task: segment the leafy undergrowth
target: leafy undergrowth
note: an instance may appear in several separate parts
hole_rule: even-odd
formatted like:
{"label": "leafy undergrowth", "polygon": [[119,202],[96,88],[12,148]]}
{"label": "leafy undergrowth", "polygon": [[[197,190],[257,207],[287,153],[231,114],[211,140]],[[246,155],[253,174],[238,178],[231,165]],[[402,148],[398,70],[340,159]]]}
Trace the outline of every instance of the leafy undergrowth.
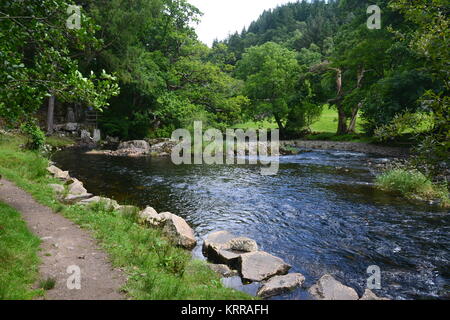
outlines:
{"label": "leafy undergrowth", "polygon": [[74,205],[70,206],[63,205],[58,202],[47,184],[58,182],[48,176],[46,170],[48,161],[37,154],[32,152],[20,150],[19,145],[23,139],[19,137],[3,137],[0,141],[0,172],[4,177],[13,181],[20,187],[31,193],[37,201],[52,208],[83,227],[92,231],[103,247],[107,251],[114,266],[122,268],[127,274],[129,279],[123,290],[134,299],[186,299],[190,300],[217,299],[252,299],[249,295],[235,290],[226,288],[221,284],[219,276],[209,269],[204,262],[192,259],[190,253],[173,245],[158,230],[143,227],[137,223],[136,213],[127,212],[123,213],[109,210],[102,204],[86,207]]}
{"label": "leafy undergrowth", "polygon": [[20,213],[15,210],[4,203],[0,202],[0,300],[28,300],[42,294],[42,290],[36,290],[31,288],[38,278],[38,271],[39,259],[37,254],[39,249],[40,240],[28,230],[26,224],[21,218]]}
{"label": "leafy undergrowth", "polygon": [[395,168],[384,172],[384,173],[377,177],[376,182],[377,186],[382,190],[393,192],[398,192],[410,199],[431,200],[439,199],[442,207],[450,207],[450,202],[448,188],[446,185],[441,185],[433,183],[430,179],[417,170],[411,169],[411,170],[400,168]]}

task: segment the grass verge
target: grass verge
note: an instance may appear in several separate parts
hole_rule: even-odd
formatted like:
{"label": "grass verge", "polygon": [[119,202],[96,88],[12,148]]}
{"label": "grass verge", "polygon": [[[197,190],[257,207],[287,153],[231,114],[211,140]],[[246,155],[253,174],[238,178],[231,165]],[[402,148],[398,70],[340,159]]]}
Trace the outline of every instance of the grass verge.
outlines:
{"label": "grass verge", "polygon": [[113,266],[122,268],[127,275],[129,280],[123,289],[131,297],[135,299],[154,299],[163,300],[182,299],[193,300],[216,299],[252,299],[249,295],[241,292],[223,287],[218,275],[209,269],[204,262],[192,259],[190,253],[180,248],[173,246],[169,239],[165,238],[159,230],[142,227],[137,222],[136,214],[108,210],[105,206],[101,204],[86,207],[75,205],[67,206],[58,202],[48,184],[58,182],[54,179],[48,177],[46,170],[48,161],[36,153],[20,150],[19,146],[23,139],[19,137],[0,137],[0,173],[6,178],[13,181],[19,186],[31,194],[39,202],[50,207],[85,228],[91,230],[102,246],[109,255]]}
{"label": "grass verge", "polygon": [[37,281],[39,260],[37,253],[39,249],[40,240],[28,230],[26,224],[21,218],[20,213],[15,210],[4,203],[0,202],[0,300],[28,300],[42,294],[42,290],[38,290],[32,289],[33,284]]}
{"label": "grass verge", "polygon": [[411,199],[428,200],[440,200],[440,205],[444,207],[450,207],[450,202],[448,188],[446,185],[439,185],[434,183],[427,177],[417,170],[411,170],[400,168],[394,168],[386,171],[376,178],[376,184],[378,188],[385,191],[398,192],[406,197]]}

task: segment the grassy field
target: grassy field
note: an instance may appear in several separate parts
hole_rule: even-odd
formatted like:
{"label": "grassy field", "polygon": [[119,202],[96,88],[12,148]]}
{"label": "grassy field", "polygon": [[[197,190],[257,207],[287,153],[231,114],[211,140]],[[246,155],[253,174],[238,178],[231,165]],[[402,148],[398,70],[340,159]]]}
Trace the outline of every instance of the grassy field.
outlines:
{"label": "grassy field", "polygon": [[61,183],[49,177],[46,171],[48,161],[35,153],[20,150],[19,146],[24,140],[18,137],[0,137],[0,173],[6,178],[15,182],[18,186],[27,191],[39,202],[50,207],[78,224],[84,228],[91,230],[110,257],[114,266],[122,268],[128,274],[129,280],[123,289],[133,299],[159,299],[163,300],[174,299],[252,299],[248,295],[238,291],[226,288],[221,284],[219,276],[209,269],[204,262],[192,259],[189,252],[175,246],[157,230],[143,227],[137,223],[136,214],[113,211],[107,209],[101,205],[90,207],[83,207],[75,205],[69,206],[64,205],[57,201],[52,190],[48,187],[48,183]]}
{"label": "grassy field", "polygon": [[38,290],[32,289],[33,284],[38,280],[38,269],[39,261],[38,254],[40,239],[31,233],[27,228],[25,223],[21,218],[20,213],[0,201],[0,300],[28,300],[42,294],[42,290]]}

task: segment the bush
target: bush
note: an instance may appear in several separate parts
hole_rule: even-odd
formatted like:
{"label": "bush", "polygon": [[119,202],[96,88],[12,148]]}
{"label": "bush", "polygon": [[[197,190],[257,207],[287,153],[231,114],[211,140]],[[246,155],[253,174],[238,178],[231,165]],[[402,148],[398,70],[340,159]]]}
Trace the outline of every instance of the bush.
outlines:
{"label": "bush", "polygon": [[40,129],[35,120],[31,120],[24,123],[21,127],[21,131],[28,137],[28,141],[26,145],[27,148],[31,150],[38,150],[42,149],[45,144],[45,136],[44,132]]}
{"label": "bush", "polygon": [[435,184],[427,177],[416,169],[409,170],[402,168],[395,168],[397,169],[392,169],[385,172],[376,178],[376,183],[379,188],[387,191],[398,192],[407,197],[407,198],[424,199],[429,200],[440,199],[443,206],[449,206],[449,197],[447,185],[439,185]]}

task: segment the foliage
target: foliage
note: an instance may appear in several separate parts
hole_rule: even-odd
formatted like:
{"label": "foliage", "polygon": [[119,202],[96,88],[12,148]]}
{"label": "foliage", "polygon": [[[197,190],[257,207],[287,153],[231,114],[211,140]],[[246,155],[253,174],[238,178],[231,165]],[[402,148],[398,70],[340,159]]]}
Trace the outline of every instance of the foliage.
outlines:
{"label": "foliage", "polygon": [[26,145],[27,148],[33,150],[38,150],[42,148],[44,146],[45,142],[45,135],[41,129],[39,127],[36,122],[37,121],[30,120],[29,121],[21,125],[21,131],[28,136],[29,139]]}
{"label": "foliage", "polygon": [[97,27],[88,16],[83,15],[81,28],[71,30],[66,27],[68,1],[60,0],[26,1],[22,2],[9,0],[1,1],[0,10],[0,66],[0,84],[0,116],[9,122],[16,122],[29,117],[41,106],[45,98],[51,95],[55,95],[66,101],[82,101],[98,109],[107,104],[108,98],[119,91],[114,77],[103,72],[99,77],[92,73],[87,77],[83,76],[78,69],[77,61],[73,57],[74,52],[96,47],[102,42],[93,36]]}
{"label": "foliage", "polygon": [[374,135],[377,140],[382,141],[387,141],[399,137],[403,134],[408,131],[416,135],[422,132],[429,132],[433,126],[433,122],[431,116],[425,113],[418,113],[404,112],[404,113],[395,115],[392,121],[387,125],[379,127],[375,130]]}

